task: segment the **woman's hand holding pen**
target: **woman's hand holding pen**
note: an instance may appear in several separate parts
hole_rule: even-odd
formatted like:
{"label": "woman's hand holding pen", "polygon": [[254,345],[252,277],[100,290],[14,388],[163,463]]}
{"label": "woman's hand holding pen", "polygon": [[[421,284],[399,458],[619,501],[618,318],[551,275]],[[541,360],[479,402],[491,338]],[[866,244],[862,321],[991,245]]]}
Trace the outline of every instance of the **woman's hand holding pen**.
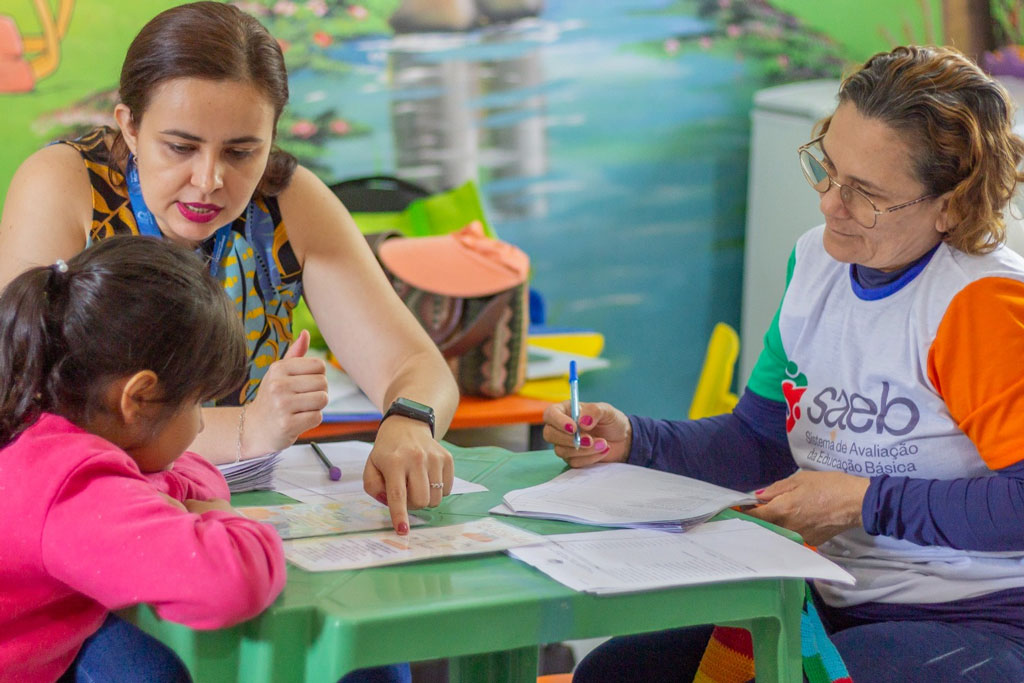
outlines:
{"label": "woman's hand holding pen", "polygon": [[[544,413],[543,438],[554,446],[555,453],[572,467],[581,467],[598,462],[625,462],[630,451],[632,433],[628,417],[621,411],[606,403],[580,403],[580,415],[578,427],[572,420],[570,402],[566,401],[548,406]],[[580,446],[578,450],[574,445],[574,433],[578,428],[580,433]]]}
{"label": "woman's hand holding pen", "polygon": [[433,438],[429,426],[423,422],[399,415],[392,415],[381,423],[363,473],[364,490],[371,496],[389,506],[393,527],[400,536],[409,532],[408,509],[438,506],[443,497],[451,492],[454,479],[454,464],[451,454]]}
{"label": "woman's hand holding pen", "polygon": [[309,344],[309,333],[303,330],[282,358],[270,365],[262,381],[256,397],[246,408],[247,413],[242,432],[242,457],[256,457],[291,446],[300,434],[320,424],[323,410],[328,402],[326,367],[322,359],[305,357]]}

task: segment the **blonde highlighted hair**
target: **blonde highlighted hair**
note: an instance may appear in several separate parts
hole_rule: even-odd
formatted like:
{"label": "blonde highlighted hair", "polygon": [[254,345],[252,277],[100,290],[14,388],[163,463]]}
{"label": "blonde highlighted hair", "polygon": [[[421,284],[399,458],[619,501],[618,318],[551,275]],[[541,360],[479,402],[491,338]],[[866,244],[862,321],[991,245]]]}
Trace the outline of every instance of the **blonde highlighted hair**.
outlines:
{"label": "blonde highlighted hair", "polygon": [[[852,103],[862,116],[876,119],[903,135],[911,149],[914,175],[934,195],[949,194],[946,207],[949,229],[944,239],[953,246],[969,254],[991,251],[1006,239],[1003,215],[1018,182],[1024,179],[1018,167],[1024,155],[1024,140],[1013,132],[1013,102],[1004,88],[981,70],[974,62],[952,47],[904,46],[871,57],[860,69],[843,79],[838,96],[838,104]],[[819,121],[817,135],[827,132],[832,116]]]}

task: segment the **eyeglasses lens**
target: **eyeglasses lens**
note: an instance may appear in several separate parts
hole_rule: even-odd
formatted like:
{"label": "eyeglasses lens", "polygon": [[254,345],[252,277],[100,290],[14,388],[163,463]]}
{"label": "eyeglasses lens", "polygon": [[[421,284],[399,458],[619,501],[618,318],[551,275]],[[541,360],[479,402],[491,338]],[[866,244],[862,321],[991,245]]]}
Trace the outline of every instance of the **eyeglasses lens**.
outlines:
{"label": "eyeglasses lens", "polygon": [[[858,191],[843,184],[840,188],[840,197],[844,205],[856,222],[865,227],[874,227],[876,220],[875,206],[866,197]],[[827,171],[819,160],[807,150],[802,150],[799,155],[802,171],[809,184],[819,193],[824,193],[828,191],[832,182]]]}
{"label": "eyeglasses lens", "polygon": [[823,193],[829,189],[830,185],[830,180],[827,172],[821,163],[807,150],[803,150],[800,154],[800,161],[803,173],[809,184],[818,192]]}

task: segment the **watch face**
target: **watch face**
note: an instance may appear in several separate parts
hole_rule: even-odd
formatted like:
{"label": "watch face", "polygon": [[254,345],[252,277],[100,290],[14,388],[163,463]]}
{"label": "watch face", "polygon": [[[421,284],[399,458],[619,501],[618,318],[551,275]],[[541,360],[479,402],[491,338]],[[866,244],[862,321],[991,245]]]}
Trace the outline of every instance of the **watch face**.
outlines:
{"label": "watch face", "polygon": [[400,397],[395,399],[394,403],[402,406],[402,407],[427,414],[433,414],[433,410],[430,406],[402,397]]}

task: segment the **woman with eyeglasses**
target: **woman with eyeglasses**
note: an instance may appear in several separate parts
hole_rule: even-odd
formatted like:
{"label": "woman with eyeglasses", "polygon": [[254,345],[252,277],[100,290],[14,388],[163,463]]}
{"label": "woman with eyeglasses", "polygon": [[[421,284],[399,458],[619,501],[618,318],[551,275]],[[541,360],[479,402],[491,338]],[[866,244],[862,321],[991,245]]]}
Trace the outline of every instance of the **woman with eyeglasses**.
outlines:
{"label": "woman with eyeglasses", "polygon": [[[599,462],[624,462],[680,473],[740,490],[754,490],[761,504],[748,514],[795,531],[856,578],[854,587],[817,582],[812,593],[826,631],[855,681],[1022,681],[1024,670],[1024,260],[1004,246],[1003,213],[1021,176],[1024,141],[1012,132],[1012,106],[1006,91],[956,50],[936,47],[902,47],[875,56],[841,83],[837,108],[797,152],[805,177],[819,196],[824,223],[800,237],[788,263],[787,287],[746,390],[732,414],[695,421],[668,421],[628,415],[607,404],[583,404],[577,427],[563,404],[546,411],[544,436],[573,468]],[[579,665],[573,681],[692,680],[712,633],[708,626],[611,639]],[[581,448],[573,448],[574,430],[580,430]]]}

